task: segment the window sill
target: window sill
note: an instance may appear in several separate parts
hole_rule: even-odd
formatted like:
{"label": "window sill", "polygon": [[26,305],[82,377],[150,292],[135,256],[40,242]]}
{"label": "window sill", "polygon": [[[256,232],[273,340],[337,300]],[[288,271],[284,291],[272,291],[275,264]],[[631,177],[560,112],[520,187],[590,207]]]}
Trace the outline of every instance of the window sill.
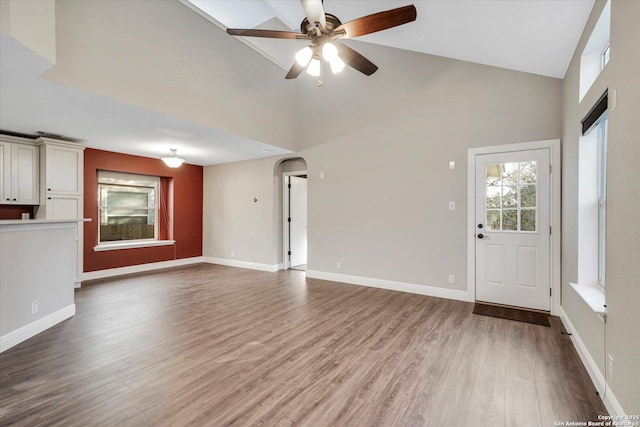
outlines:
{"label": "window sill", "polygon": [[94,246],[93,250],[96,252],[103,251],[107,251],[124,249],[139,248],[174,245],[176,241],[172,240],[148,240],[146,241],[117,243],[101,244],[103,245]]}
{"label": "window sill", "polygon": [[582,285],[574,283],[569,283],[573,288],[589,306],[594,312],[600,315],[605,314],[605,290],[601,287],[597,285]]}

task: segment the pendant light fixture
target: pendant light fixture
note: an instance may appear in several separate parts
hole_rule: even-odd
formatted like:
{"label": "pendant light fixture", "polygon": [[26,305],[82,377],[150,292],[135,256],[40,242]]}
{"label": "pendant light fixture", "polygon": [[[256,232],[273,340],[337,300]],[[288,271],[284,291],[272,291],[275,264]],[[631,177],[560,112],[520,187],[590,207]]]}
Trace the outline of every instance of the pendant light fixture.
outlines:
{"label": "pendant light fixture", "polygon": [[167,156],[161,158],[161,159],[168,167],[173,168],[178,168],[184,161],[185,163],[185,159],[178,157],[177,153],[176,152],[177,150],[172,148],[168,154],[167,155]]}

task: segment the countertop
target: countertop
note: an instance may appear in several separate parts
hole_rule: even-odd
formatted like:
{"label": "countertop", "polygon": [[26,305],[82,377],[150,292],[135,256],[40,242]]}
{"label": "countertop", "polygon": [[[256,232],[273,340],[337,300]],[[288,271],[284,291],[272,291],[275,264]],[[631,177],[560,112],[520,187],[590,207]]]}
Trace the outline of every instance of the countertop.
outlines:
{"label": "countertop", "polygon": [[0,226],[5,225],[25,225],[36,224],[59,223],[87,222],[91,222],[91,218],[84,218],[80,219],[32,219],[26,220],[16,219],[4,220],[0,220]]}

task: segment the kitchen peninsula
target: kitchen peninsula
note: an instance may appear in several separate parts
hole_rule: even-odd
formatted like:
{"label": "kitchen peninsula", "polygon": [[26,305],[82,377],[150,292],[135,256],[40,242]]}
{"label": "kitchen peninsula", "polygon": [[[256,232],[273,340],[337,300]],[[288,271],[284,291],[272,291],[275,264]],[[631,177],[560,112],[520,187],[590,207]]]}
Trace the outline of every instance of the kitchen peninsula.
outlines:
{"label": "kitchen peninsula", "polygon": [[36,219],[32,220],[0,220],[0,353],[70,317],[75,314],[74,293],[74,283],[76,279],[77,241],[78,227],[82,227],[82,219]]}

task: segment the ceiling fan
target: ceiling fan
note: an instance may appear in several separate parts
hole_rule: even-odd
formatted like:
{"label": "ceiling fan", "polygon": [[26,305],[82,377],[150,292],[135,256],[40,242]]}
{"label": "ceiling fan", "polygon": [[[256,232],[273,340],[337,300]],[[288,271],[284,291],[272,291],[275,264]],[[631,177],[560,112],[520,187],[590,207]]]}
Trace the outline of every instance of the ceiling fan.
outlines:
{"label": "ceiling fan", "polygon": [[320,75],[321,64],[319,59],[324,58],[329,64],[333,73],[341,72],[346,64],[368,76],[374,73],[379,68],[362,55],[353,49],[341,43],[332,43],[338,39],[352,38],[376,32],[415,21],[417,14],[414,4],[361,17],[343,24],[336,16],[324,12],[323,0],[300,0],[306,16],[301,23],[301,32],[251,29],[226,29],[227,33],[234,36],[305,40],[310,40],[310,45],[302,49],[295,54],[295,62],[285,77],[287,79],[293,79],[297,77],[306,69],[308,74],[316,77]]}

